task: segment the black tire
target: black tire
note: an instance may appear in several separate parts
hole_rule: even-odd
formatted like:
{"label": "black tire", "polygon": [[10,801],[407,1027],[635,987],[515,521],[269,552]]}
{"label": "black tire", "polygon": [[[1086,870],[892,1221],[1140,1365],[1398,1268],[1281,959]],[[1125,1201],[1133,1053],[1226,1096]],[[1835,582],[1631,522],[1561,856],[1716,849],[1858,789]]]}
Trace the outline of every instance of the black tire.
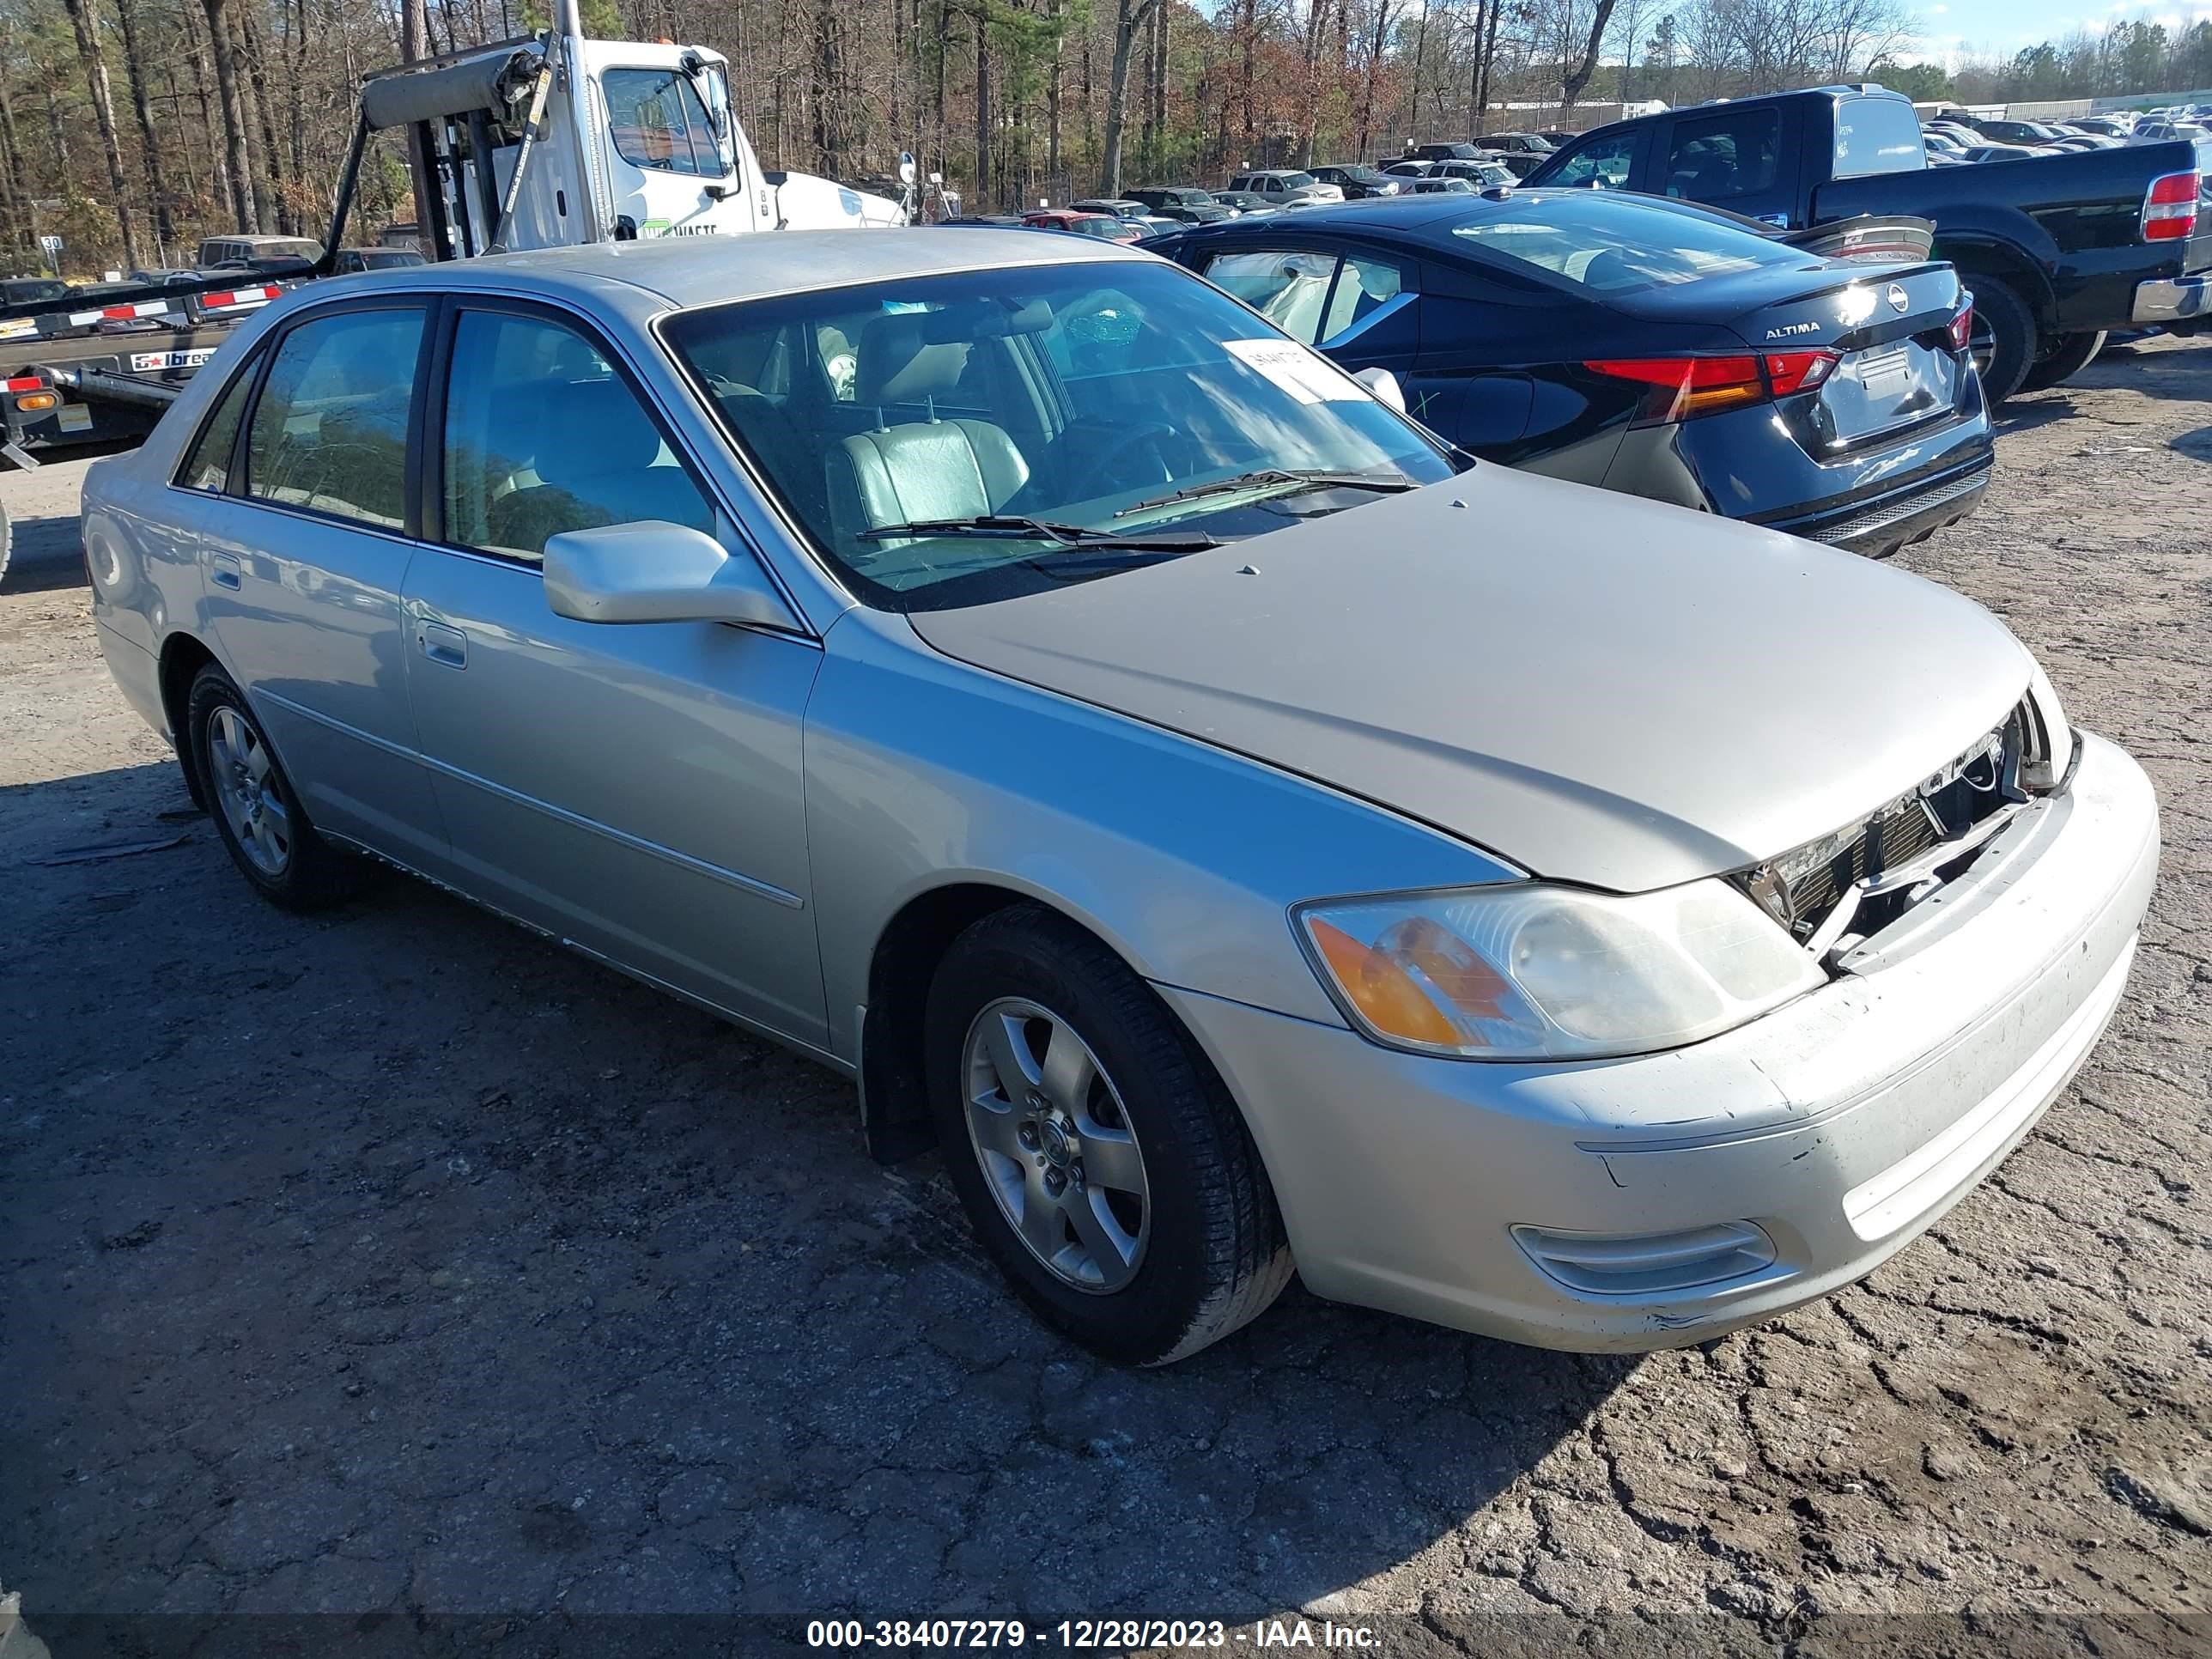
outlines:
{"label": "black tire", "polygon": [[2102,352],[2107,337],[2105,330],[2061,335],[2048,343],[2048,349],[2030,366],[2021,384],[2021,392],[2036,392],[2057,386],[2073,377]]}
{"label": "black tire", "polygon": [[[1202,1053],[1150,988],[1095,938],[1042,907],[1023,902],[985,917],[956,939],[934,975],[927,1006],[925,1060],[935,1122],[947,1170],[978,1238],[1024,1300],[1050,1326],[1115,1363],[1156,1366],[1184,1358],[1226,1336],[1267,1309],[1294,1271],[1276,1200],[1237,1105]],[[1011,997],[1048,1007],[1080,1036],[1110,1081],[1139,1146],[1146,1180],[1149,1236],[1131,1279],[1117,1290],[1085,1291],[1063,1282],[1031,1252],[994,1196],[968,1127],[965,1071],[968,1036],[982,1010]]]}
{"label": "black tire", "polygon": [[[327,908],[355,896],[372,879],[375,868],[367,859],[339,850],[316,832],[244,696],[221,667],[212,662],[202,667],[190,687],[185,732],[191,762],[210,817],[238,869],[263,896],[283,908],[305,913]],[[251,853],[227,805],[227,792],[218,787],[211,733],[219,719],[240,721],[266,753],[267,771],[259,788],[280,809],[288,826],[281,868],[269,869]]]}
{"label": "black tire", "polygon": [[2012,288],[2001,280],[1976,274],[1966,278],[1973,296],[1978,336],[1986,331],[1987,361],[1981,372],[1986,402],[1993,408],[2019,391],[2039,351],[2039,331],[2033,311]]}

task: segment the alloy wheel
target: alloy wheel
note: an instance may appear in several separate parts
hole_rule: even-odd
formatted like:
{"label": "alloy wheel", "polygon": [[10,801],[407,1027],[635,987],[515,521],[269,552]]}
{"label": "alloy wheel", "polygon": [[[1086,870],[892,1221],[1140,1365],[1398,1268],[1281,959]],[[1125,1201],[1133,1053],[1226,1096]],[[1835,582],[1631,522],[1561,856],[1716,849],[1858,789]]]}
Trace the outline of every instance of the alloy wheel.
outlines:
{"label": "alloy wheel", "polygon": [[975,1017],[965,1040],[962,1073],[969,1138],[996,1203],[1024,1246],[1054,1276],[1078,1290],[1103,1294],[1122,1289],[1138,1272],[1150,1233],[1151,1205],[1143,1157],[1119,1093],[1088,1043],[1065,1019],[1027,999],[1006,998],[993,1001]]}
{"label": "alloy wheel", "polygon": [[258,732],[237,709],[228,706],[216,708],[209,721],[207,731],[208,770],[218,803],[240,848],[258,871],[272,878],[281,878],[290,862],[293,834],[289,811],[273,772],[272,759]]}

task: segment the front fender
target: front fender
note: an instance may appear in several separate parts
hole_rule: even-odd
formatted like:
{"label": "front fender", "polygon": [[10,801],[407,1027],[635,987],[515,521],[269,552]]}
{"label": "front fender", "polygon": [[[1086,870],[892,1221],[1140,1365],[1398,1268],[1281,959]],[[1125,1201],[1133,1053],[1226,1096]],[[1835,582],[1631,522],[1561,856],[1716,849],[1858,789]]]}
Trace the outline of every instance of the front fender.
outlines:
{"label": "front fender", "polygon": [[872,959],[888,924],[913,899],[938,887],[976,883],[1030,896],[1087,927],[1146,978],[1330,1024],[1343,1023],[1297,947],[1285,912],[1299,900],[1382,889],[1475,884],[1516,878],[1520,872],[1468,845],[1365,802],[1219,749],[939,656],[897,615],[856,609],[833,628],[806,718],[806,821],[832,1050],[853,1060]]}

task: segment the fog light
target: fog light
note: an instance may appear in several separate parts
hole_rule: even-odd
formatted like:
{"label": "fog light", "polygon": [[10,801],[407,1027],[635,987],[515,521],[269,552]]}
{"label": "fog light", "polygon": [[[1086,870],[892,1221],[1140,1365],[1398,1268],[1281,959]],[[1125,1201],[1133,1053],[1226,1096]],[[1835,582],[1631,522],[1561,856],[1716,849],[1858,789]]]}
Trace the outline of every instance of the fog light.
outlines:
{"label": "fog light", "polygon": [[15,399],[17,410],[27,413],[49,410],[58,407],[59,401],[58,396],[52,392],[19,395]]}
{"label": "fog light", "polygon": [[1510,1229],[1517,1243],[1545,1275],[1583,1295],[1640,1296],[1680,1291],[1737,1279],[1773,1267],[1778,1253],[1771,1238],[1757,1224],[1739,1219],[1685,1231],[1630,1235],[1609,1235],[1517,1225]]}

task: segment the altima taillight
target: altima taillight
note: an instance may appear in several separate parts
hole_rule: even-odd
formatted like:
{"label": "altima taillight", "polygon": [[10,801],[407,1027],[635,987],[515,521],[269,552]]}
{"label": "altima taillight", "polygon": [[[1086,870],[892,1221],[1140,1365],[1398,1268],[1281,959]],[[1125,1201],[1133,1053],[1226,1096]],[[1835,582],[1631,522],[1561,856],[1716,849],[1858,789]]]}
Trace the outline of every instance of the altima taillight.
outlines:
{"label": "altima taillight", "polygon": [[1948,333],[1952,350],[1964,352],[1970,349],[1972,337],[1972,308],[1970,302],[1961,309],[1948,325]]}
{"label": "altima taillight", "polygon": [[1841,354],[1823,349],[1753,355],[1694,356],[1586,362],[1584,368],[1607,377],[1641,383],[1650,388],[1638,417],[1640,423],[1667,423],[1750,405],[1817,388],[1833,369]]}
{"label": "altima taillight", "polygon": [[2194,170],[2166,174],[2153,180],[2147,193],[2142,214],[2141,238],[2147,242],[2189,239],[2196,234],[2200,175]]}

